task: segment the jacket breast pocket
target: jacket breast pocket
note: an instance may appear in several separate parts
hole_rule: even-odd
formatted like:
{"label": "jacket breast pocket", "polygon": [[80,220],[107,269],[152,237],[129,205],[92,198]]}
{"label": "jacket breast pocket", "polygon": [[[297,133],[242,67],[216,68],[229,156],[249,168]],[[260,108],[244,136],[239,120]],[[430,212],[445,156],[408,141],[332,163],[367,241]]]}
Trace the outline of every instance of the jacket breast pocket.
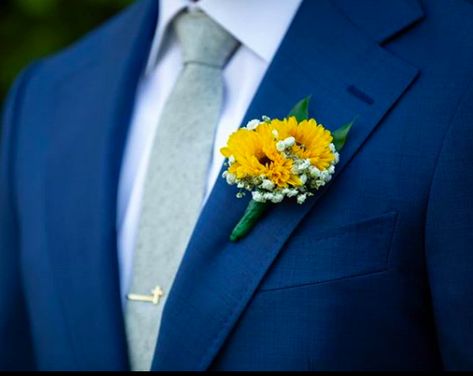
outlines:
{"label": "jacket breast pocket", "polygon": [[383,271],[387,269],[389,252],[397,216],[397,212],[389,212],[383,215],[317,233],[315,235],[311,234],[310,227],[294,234],[273,264],[260,286],[260,290],[270,290],[331,281]]}

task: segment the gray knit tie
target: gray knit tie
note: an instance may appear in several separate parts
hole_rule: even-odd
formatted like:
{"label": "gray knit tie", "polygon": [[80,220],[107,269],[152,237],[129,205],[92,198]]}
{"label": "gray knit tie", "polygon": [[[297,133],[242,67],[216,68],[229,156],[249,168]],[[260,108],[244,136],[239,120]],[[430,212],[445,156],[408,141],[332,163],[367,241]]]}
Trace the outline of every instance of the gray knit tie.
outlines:
{"label": "gray knit tie", "polygon": [[174,87],[165,104],[154,139],[146,180],[134,257],[132,279],[125,314],[126,329],[130,353],[131,366],[133,370],[149,370],[156,344],[163,308],[184,252],[198,217],[205,193],[207,173],[211,156],[215,130],[222,106],[223,91],[222,68],[239,43],[220,26],[200,11],[180,13],[172,23],[181,46],[184,65]]}

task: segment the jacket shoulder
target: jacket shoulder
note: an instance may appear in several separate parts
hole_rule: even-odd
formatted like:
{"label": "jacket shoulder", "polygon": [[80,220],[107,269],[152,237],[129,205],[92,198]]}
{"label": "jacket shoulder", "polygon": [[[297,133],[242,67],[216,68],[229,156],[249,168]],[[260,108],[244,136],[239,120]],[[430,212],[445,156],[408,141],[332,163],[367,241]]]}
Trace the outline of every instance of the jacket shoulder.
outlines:
{"label": "jacket shoulder", "polygon": [[149,3],[156,0],[142,0],[134,3],[96,28],[90,31],[70,45],[55,53],[48,56],[33,64],[40,66],[35,72],[35,76],[42,76],[46,75],[49,82],[53,81],[55,76],[66,76],[68,72],[72,72],[91,62],[99,60],[103,53],[104,49],[112,43],[116,44],[122,38],[126,35],[133,26],[137,27],[140,20],[142,20],[145,12],[149,11]]}

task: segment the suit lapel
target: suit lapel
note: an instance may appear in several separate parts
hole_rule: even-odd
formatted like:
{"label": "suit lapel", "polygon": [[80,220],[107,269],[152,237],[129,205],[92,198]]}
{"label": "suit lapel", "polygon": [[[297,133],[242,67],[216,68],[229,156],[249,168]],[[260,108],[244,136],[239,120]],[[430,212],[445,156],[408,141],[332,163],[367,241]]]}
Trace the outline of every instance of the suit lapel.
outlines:
{"label": "suit lapel", "polygon": [[65,72],[58,73],[59,79],[54,89],[51,139],[49,143],[46,189],[48,247],[58,294],[70,332],[78,369],[128,369],[128,364],[124,328],[122,320],[117,262],[116,231],[116,197],[122,153],[137,85],[155,28],[157,13],[157,0],[145,0],[136,4],[92,38],[79,55],[66,57],[61,67]]}
{"label": "suit lapel", "polygon": [[[310,113],[319,121],[332,130],[357,116],[357,121],[341,154],[341,160],[336,170],[337,177],[380,121],[415,79],[417,70],[381,48],[376,42],[387,38],[420,17],[414,11],[407,16],[398,18],[397,28],[390,24],[389,31],[381,26],[366,25],[366,30],[361,30],[343,11],[345,1],[335,5],[328,0],[312,1],[305,0],[302,4],[246,115],[246,120],[263,115],[282,118],[296,101],[307,95],[312,96]],[[235,198],[235,189],[219,178],[202,213],[187,249],[165,307],[153,364],[153,370],[203,370],[208,368],[258,286],[265,273],[292,232],[323,195],[323,189],[302,206],[287,201],[273,207],[246,238],[235,244],[228,241],[231,230],[242,214],[248,201]],[[369,12],[369,7],[360,11]],[[376,15],[370,14],[372,20]]]}

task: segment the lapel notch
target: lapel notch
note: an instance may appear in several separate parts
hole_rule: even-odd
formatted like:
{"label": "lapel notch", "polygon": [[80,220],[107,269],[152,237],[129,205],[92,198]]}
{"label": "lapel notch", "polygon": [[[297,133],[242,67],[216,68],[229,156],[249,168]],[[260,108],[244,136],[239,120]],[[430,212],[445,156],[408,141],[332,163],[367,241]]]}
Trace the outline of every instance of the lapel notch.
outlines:
{"label": "lapel notch", "polygon": [[423,10],[418,0],[359,0],[355,1],[351,0],[334,0],[334,2],[339,9],[344,14],[357,26],[378,43],[384,43],[404,30],[413,25],[424,17]]}

